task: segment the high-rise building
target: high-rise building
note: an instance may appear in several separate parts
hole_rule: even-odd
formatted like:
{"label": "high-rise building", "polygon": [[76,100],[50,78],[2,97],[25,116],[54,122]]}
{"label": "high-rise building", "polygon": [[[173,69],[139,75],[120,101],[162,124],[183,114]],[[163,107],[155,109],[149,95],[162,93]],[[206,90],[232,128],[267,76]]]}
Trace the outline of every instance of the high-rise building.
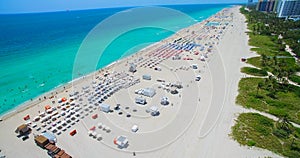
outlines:
{"label": "high-rise building", "polygon": [[266,11],[269,12],[273,12],[275,5],[275,0],[270,0],[267,2]]}
{"label": "high-rise building", "polygon": [[276,4],[275,0],[259,0],[257,4],[256,10],[261,11],[270,12],[274,11],[275,4]]}
{"label": "high-rise building", "polygon": [[266,5],[267,0],[259,0],[256,7],[256,10],[261,11],[265,11]]}
{"label": "high-rise building", "polygon": [[280,0],[278,4],[277,11],[278,18],[279,17],[292,18],[296,17],[300,17],[300,0]]}
{"label": "high-rise building", "polygon": [[277,12],[278,5],[280,0],[275,0],[274,3],[273,12]]}

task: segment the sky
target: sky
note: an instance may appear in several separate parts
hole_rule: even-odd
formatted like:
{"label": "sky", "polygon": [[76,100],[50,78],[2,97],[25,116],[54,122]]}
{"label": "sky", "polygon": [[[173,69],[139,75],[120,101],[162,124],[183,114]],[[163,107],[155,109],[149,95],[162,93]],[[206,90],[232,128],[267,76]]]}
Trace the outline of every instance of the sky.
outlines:
{"label": "sky", "polygon": [[244,3],[248,0],[0,0],[0,14],[20,13],[43,12],[63,11],[68,10],[82,10],[87,9],[108,8],[117,7],[138,6],[157,5],[180,4],[203,4],[226,3]]}

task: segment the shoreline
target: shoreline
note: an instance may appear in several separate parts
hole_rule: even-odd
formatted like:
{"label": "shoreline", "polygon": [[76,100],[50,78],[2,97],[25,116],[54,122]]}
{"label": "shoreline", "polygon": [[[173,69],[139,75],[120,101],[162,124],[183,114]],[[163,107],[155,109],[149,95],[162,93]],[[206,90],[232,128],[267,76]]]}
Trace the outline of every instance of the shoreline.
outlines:
{"label": "shoreline", "polygon": [[[19,112],[0,123],[0,137],[1,141],[0,148],[8,157],[19,157],[23,155],[30,157],[38,156],[47,157],[47,152],[37,146],[34,142],[34,136],[44,131],[53,132],[59,140],[56,144],[72,156],[81,157],[96,157],[100,153],[105,157],[116,157],[129,158],[136,154],[141,158],[156,157],[171,157],[178,158],[187,157],[191,158],[202,157],[238,157],[242,155],[248,157],[267,157],[276,155],[268,151],[260,149],[250,149],[240,145],[228,136],[231,131],[231,127],[237,114],[243,111],[235,103],[235,98],[238,92],[238,81],[242,76],[240,69],[243,65],[240,59],[250,53],[245,32],[245,19],[239,11],[240,5],[221,10],[207,19],[185,28],[181,29],[176,33],[144,50],[117,61],[104,69],[98,70],[70,83],[71,88],[67,88],[68,92],[59,93],[55,99],[63,97],[69,99],[69,95],[74,89],[80,94],[76,95],[75,104],[71,98],[64,103],[51,103],[51,99],[43,100],[42,104],[34,106],[23,112]],[[26,123],[33,129],[27,141],[22,141],[13,131],[18,125]],[[130,144],[124,148],[117,147],[112,141],[119,136],[126,136]],[[137,90],[149,87],[155,89],[156,93],[153,97],[143,96]],[[30,123],[22,118],[29,114],[33,118],[40,115],[40,110],[46,113],[47,122],[43,122],[44,116],[39,120],[29,119]],[[98,103],[103,103],[111,106],[111,112],[100,111]],[[183,48],[175,49],[182,44],[194,44],[200,45],[187,50]],[[137,97],[144,97],[147,103],[143,105],[138,104],[133,100]],[[137,65],[137,72],[128,72],[129,64],[132,62]],[[55,113],[46,111],[45,104],[55,108]],[[164,105],[161,101],[163,97],[167,97],[170,104]],[[217,26],[204,25],[208,22],[218,22]],[[150,80],[142,79],[145,74],[152,75]],[[133,125],[138,125],[138,131],[132,132]],[[69,132],[73,131],[76,128],[77,134],[70,136]],[[174,91],[171,85],[181,85]],[[159,109],[159,115],[155,116],[151,114]],[[199,138],[200,133],[206,133],[203,137]],[[200,51],[202,45],[206,50]],[[54,113],[55,120],[51,119]],[[201,79],[197,81],[199,74]],[[73,108],[76,112],[72,114]],[[19,150],[14,150],[13,146]],[[62,115],[65,112],[69,114]]]}
{"label": "shoreline", "polygon": [[[98,73],[110,68],[114,66],[114,65],[134,57],[134,56],[138,55],[142,56],[142,54],[152,49],[155,49],[155,46],[158,47],[157,45],[161,44],[162,42],[170,40],[172,37],[177,35],[185,31],[185,29],[192,27],[195,25],[198,25],[205,22],[209,19],[211,18],[218,13],[225,9],[231,8],[237,5],[230,5],[232,6],[228,7],[222,9],[216,13],[201,21],[197,21],[196,23],[191,25],[184,28],[179,29],[179,30],[168,37],[149,45],[130,55],[123,58],[121,58],[113,62],[102,68],[100,68],[94,71],[87,74],[71,80],[66,83],[63,83],[55,87],[49,91],[42,94],[36,97],[26,101],[22,103],[10,110],[2,114],[0,114],[0,120],[5,120],[11,117],[16,114],[24,111],[42,102],[43,102],[43,98],[45,96],[49,96],[53,95],[50,93],[58,92],[56,93],[65,91],[64,86],[66,89],[69,88],[74,84],[86,78],[93,76],[98,72]],[[41,100],[38,99],[42,98]]]}

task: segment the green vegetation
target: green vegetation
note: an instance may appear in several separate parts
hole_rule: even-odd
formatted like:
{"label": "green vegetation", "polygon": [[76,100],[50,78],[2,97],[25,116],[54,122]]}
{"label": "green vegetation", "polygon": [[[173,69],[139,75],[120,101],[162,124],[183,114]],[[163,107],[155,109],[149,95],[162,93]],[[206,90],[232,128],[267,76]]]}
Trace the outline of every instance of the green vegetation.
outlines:
{"label": "green vegetation", "polygon": [[258,69],[257,68],[247,67],[243,67],[241,70],[241,72],[251,75],[256,76],[267,76],[268,75],[267,71]]}
{"label": "green vegetation", "polygon": [[256,52],[261,55],[261,56],[248,59],[248,63],[249,63],[264,70],[268,71],[280,78],[284,77],[288,77],[294,74],[298,71],[300,71],[300,66],[296,63],[294,59],[289,53],[282,50],[280,50],[282,46],[282,45],[275,42],[274,41],[273,36],[260,35],[256,35],[252,33],[248,33],[250,37],[249,44],[256,47],[251,49],[251,50]]}
{"label": "green vegetation", "polygon": [[248,32],[250,38],[249,44],[255,47],[250,50],[257,52],[260,56],[247,59],[247,63],[260,69],[245,67],[240,70],[248,74],[256,76],[267,76],[269,71],[272,75],[265,78],[244,78],[239,81],[239,94],[236,99],[237,104],[241,105],[247,108],[252,108],[275,116],[280,119],[276,122],[270,119],[255,113],[246,113],[239,116],[237,123],[232,129],[233,138],[243,145],[254,146],[264,148],[287,157],[300,157],[300,129],[292,126],[289,121],[300,124],[300,87],[289,84],[289,80],[299,84],[300,77],[295,74],[300,71],[300,66],[290,54],[285,51],[285,44],[289,44],[296,54],[300,57],[300,45],[297,40],[300,39],[300,29],[299,31],[300,22],[286,21],[282,19],[276,18],[274,14],[258,12],[254,10],[246,11],[243,7],[240,11],[246,16],[248,23],[248,28],[252,31]]}
{"label": "green vegetation", "polygon": [[296,75],[291,75],[289,78],[290,80],[298,84],[299,86],[300,84],[300,76]]}
{"label": "green vegetation", "polygon": [[[254,9],[251,10],[251,12],[248,11],[243,8],[240,9],[241,13],[242,13],[246,16],[248,24],[248,28],[251,30],[254,35],[259,35],[263,36],[259,38],[263,39],[256,42],[258,43],[262,42],[265,44],[265,42],[268,43],[268,40],[264,41],[264,36],[267,40],[269,38],[274,42],[279,44],[280,48],[284,48],[285,47],[281,47],[282,45],[282,41],[283,41],[290,46],[297,55],[299,58],[300,54],[300,44],[298,41],[300,38],[300,21],[286,20],[275,17],[277,16],[273,13],[265,13],[259,12]],[[278,38],[279,35],[282,35],[282,38]],[[266,47],[269,46],[271,45],[266,45]],[[254,43],[250,43],[251,45]]]}
{"label": "green vegetation", "polygon": [[274,121],[268,118],[256,113],[242,113],[238,118],[235,125],[232,128],[232,137],[242,145],[254,146],[267,149],[274,152],[290,158],[300,158],[300,129],[293,127],[285,117],[283,117],[277,121]]}
{"label": "green vegetation", "polygon": [[270,36],[254,34],[253,32],[249,33],[248,33],[250,38],[249,43],[251,45],[256,47],[258,48],[252,48],[251,50],[256,52],[261,55],[264,54],[267,56],[277,56],[275,55],[282,56],[286,56],[291,57],[291,55],[287,52],[284,51],[285,47],[285,46],[279,43],[276,42],[278,42],[276,38],[279,38],[276,36]]}
{"label": "green vegetation", "polygon": [[[250,50],[257,52],[261,56],[248,59],[248,63],[252,64],[257,67],[270,72],[280,79],[286,77],[290,79],[296,72],[300,71],[300,67],[289,53],[285,51],[285,44],[294,45],[291,47],[298,56],[300,56],[300,43],[297,42],[300,38],[300,31],[299,29],[300,25],[300,21],[295,22],[293,21],[288,21],[281,19],[277,18],[274,14],[270,14],[259,12],[252,9],[250,13],[242,8],[241,11],[246,17],[248,22],[248,28],[252,31],[247,33],[250,37],[249,44],[255,47]],[[292,79],[296,79],[293,76]]]}
{"label": "green vegetation", "polygon": [[[269,113],[278,117],[286,116],[296,123],[300,124],[300,87],[294,86],[289,84],[287,78],[299,84],[299,79],[300,77],[295,75],[300,69],[300,67],[289,53],[284,51],[283,39],[278,38],[279,34],[284,34],[282,31],[288,26],[278,26],[283,28],[279,30],[275,27],[273,27],[274,23],[292,23],[294,22],[279,19],[270,14],[258,12],[254,10],[250,12],[246,11],[242,8],[240,12],[244,13],[248,21],[248,28],[253,31],[248,33],[250,38],[249,44],[253,46],[252,50],[258,53],[260,56],[249,58],[246,62],[260,69],[246,67],[241,70],[242,72],[256,76],[266,76],[266,72],[270,72],[275,76],[270,76],[265,79],[252,78],[242,79],[239,84],[239,94],[237,98],[237,103],[248,108],[252,108]],[[290,24],[292,25],[294,28],[294,24]]]}
{"label": "green vegetation", "polygon": [[300,124],[300,87],[295,86],[291,85],[286,86],[285,84],[278,83],[274,78],[270,77],[271,78],[244,78],[240,80],[239,87],[239,94],[236,99],[237,104],[241,105],[247,108],[251,108],[268,113],[280,117],[286,116],[292,121],[296,123]]}
{"label": "green vegetation", "polygon": [[247,63],[248,63],[263,70],[270,72],[276,76],[277,78],[281,79],[285,77],[289,78],[290,79],[294,74],[300,70],[300,67],[296,64],[294,59],[292,58],[282,58],[266,56],[264,54],[260,56],[247,59]]}

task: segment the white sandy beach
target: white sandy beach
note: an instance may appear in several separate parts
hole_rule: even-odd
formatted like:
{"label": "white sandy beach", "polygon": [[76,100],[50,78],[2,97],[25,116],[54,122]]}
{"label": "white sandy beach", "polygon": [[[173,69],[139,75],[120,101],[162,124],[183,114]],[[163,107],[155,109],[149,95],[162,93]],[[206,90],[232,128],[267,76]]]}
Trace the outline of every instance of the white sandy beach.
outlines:
{"label": "white sandy beach", "polygon": [[[241,62],[240,58],[251,56],[246,30],[245,17],[239,13],[239,7],[226,8],[205,21],[181,30],[175,35],[143,50],[134,55],[121,60],[104,69],[96,72],[85,77],[53,91],[45,95],[48,99],[30,101],[14,112],[2,117],[0,124],[0,152],[8,157],[47,157],[47,151],[37,146],[34,141],[34,134],[37,135],[46,130],[54,133],[58,140],[57,145],[73,157],[77,158],[116,157],[124,158],[131,157],[148,158],[153,157],[174,158],[192,158],[205,157],[209,158],[226,157],[256,158],[261,157],[281,157],[271,152],[266,150],[241,146],[229,136],[231,129],[238,114],[243,112],[243,108],[235,104],[235,98],[238,93],[238,83],[242,76],[240,69],[245,63]],[[40,120],[35,122],[33,118],[43,112],[46,105],[57,108],[52,113],[58,111],[58,115],[69,109],[75,112],[68,118],[54,116],[43,124]],[[14,131],[20,125],[27,122],[22,119],[28,114],[31,118],[31,125],[36,124],[26,141],[22,141]],[[156,94],[152,97],[141,96],[147,100],[147,105],[139,105],[134,102],[135,98],[141,95],[135,94],[135,90],[151,87],[156,90]],[[78,92],[74,105],[63,105],[57,102],[58,98],[66,97],[68,103],[70,98],[69,93]],[[126,136],[129,142],[127,147],[120,149],[112,141],[118,136]],[[99,110],[98,100],[102,97],[102,102],[109,105],[113,112],[107,113]],[[98,140],[88,135],[88,131],[93,126],[97,127],[93,131],[101,135],[102,139]],[[168,91],[174,89],[169,84],[179,83],[184,87],[178,90],[178,94],[172,94]],[[156,106],[161,113],[157,116],[152,116],[147,112],[152,106]],[[135,63],[138,69],[135,73],[128,72],[129,63]],[[188,50],[178,49],[180,45],[195,44],[199,44]],[[170,104],[165,106],[160,103],[162,97],[168,97]],[[109,132],[98,128],[99,123],[110,128]],[[136,133],[131,131],[132,125],[138,125],[139,129]],[[141,79],[144,74],[151,74],[151,80]],[[219,23],[215,26],[206,26],[207,21]],[[68,134],[76,128],[77,133],[73,137]],[[201,81],[194,81],[197,75],[201,76]],[[120,111],[113,108],[118,104],[120,104]],[[69,121],[64,127],[60,122]],[[197,65],[197,69],[192,68],[193,63]],[[96,113],[98,117],[95,119],[91,118]],[[181,57],[177,61],[174,57]],[[162,69],[160,72],[154,68]],[[201,52],[200,47],[205,47]],[[158,82],[159,79],[166,83]],[[59,124],[63,129],[58,129]]]}

